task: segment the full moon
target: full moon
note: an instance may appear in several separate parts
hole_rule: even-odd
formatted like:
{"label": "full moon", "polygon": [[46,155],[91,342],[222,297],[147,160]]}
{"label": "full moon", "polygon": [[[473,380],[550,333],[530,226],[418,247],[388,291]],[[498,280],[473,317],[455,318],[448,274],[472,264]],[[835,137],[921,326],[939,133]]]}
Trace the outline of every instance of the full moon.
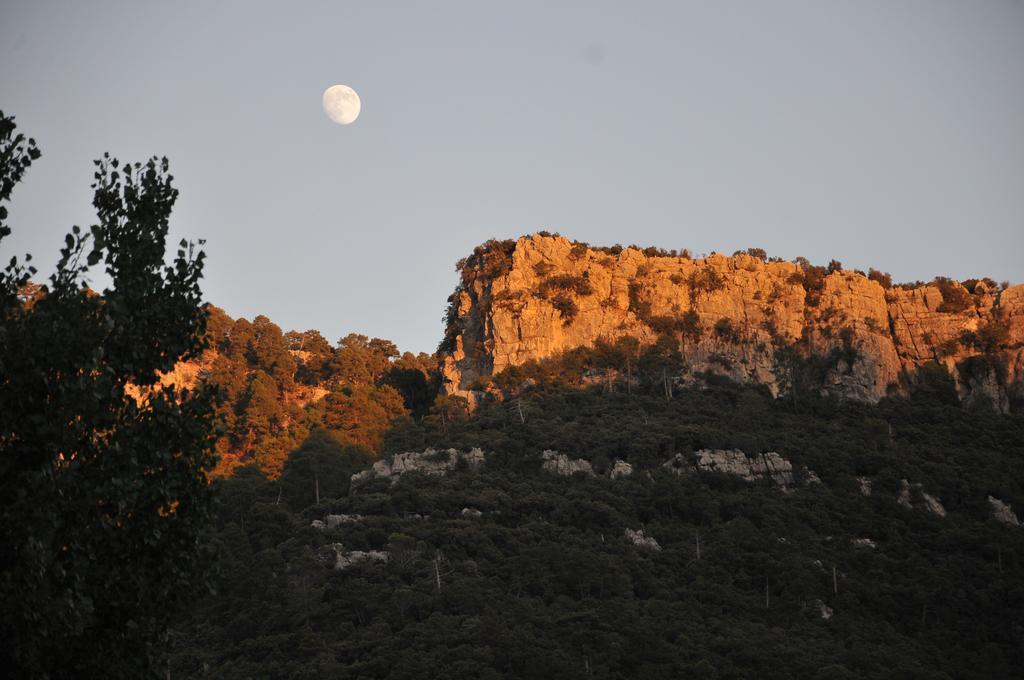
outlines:
{"label": "full moon", "polygon": [[323,92],[322,102],[323,108],[326,114],[333,122],[344,125],[354,122],[359,115],[361,108],[361,101],[356,91],[345,85],[338,84],[328,88]]}

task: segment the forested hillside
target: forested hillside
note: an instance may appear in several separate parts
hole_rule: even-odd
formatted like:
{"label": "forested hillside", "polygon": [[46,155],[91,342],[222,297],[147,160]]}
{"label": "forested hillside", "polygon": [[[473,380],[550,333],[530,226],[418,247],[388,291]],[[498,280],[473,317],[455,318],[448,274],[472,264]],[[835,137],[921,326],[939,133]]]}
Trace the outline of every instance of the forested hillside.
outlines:
{"label": "forested hillside", "polygon": [[[1024,508],[1024,419],[1012,400],[1021,348],[1016,288],[981,281],[892,288],[886,276],[767,260],[762,250],[693,263],[688,254],[588,248],[543,235],[483,247],[459,267],[464,279],[452,299],[439,356],[403,354],[389,341],[352,334],[332,345],[316,331],[284,333],[265,317],[234,320],[212,307],[204,357],[164,379],[214,384],[220,395],[216,523],[204,542],[219,555],[215,591],[175,626],[171,642],[171,677],[264,678],[969,678],[1024,677],[1024,531],[1014,509]],[[566,287],[582,300],[599,287],[600,267],[608,268],[609,301],[590,309],[596,320],[623,317],[631,326],[578,325]],[[902,348],[926,328],[942,330],[949,353],[909,355]],[[564,246],[564,267],[590,265],[584,273],[560,274],[526,257]],[[692,308],[658,316],[652,291],[676,300],[679,286]],[[740,324],[751,304],[793,327]],[[887,342],[903,353],[882,371]],[[640,260],[637,285],[617,279]],[[692,275],[651,274],[665,262]],[[964,298],[949,308],[943,286]],[[861,310],[857,291],[879,299]],[[759,290],[784,274],[766,299]],[[907,299],[925,311],[907,316]]]}
{"label": "forested hillside", "polygon": [[352,448],[352,453],[369,460],[380,454],[384,433],[396,419],[425,414],[436,392],[434,359],[428,355],[401,354],[392,342],[352,333],[332,345],[316,330],[284,332],[264,315],[251,320],[233,319],[217,307],[209,306],[207,337],[210,346],[200,361],[182,364],[166,379],[189,384],[202,381],[216,386],[220,397],[218,415],[222,430],[217,446],[221,459],[215,474],[225,475],[239,465],[253,463],[267,476],[278,477],[287,454],[298,447],[316,427],[323,430],[341,444]]}
{"label": "forested hillside", "polygon": [[[386,454],[437,448],[417,459],[429,466],[454,461],[445,475],[401,471],[396,457],[389,477],[369,472],[351,489],[349,478],[368,464],[318,430],[289,457],[276,481],[251,464],[216,482],[221,495],[215,529],[208,539],[221,553],[217,590],[174,629],[171,677],[266,678],[678,678],[995,678],[1024,677],[1024,532],[1006,506],[1024,509],[1024,418],[963,408],[946,373],[936,372],[910,396],[868,405],[821,398],[812,392],[777,401],[763,389],[712,378],[707,386],[666,392],[658,381],[603,381],[589,387],[566,384],[564,366],[531,373],[512,399],[484,404],[470,417],[454,409],[403,421],[384,436]],[[751,459],[772,451],[794,465],[788,483],[664,465],[706,449],[740,449]],[[483,451],[479,466],[442,452],[447,448]],[[565,456],[566,466],[552,465],[554,450]]]}

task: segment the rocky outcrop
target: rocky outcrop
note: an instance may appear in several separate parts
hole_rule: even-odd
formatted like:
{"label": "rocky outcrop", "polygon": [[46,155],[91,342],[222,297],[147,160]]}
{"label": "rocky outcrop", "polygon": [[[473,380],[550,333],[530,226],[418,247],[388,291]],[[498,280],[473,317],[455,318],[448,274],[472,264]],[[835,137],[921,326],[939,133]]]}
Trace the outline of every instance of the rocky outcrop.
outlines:
{"label": "rocky outcrop", "polygon": [[902,506],[908,509],[914,509],[913,498],[914,494],[919,492],[924,505],[925,509],[934,515],[941,517],[945,517],[947,513],[939,498],[924,492],[921,484],[911,484],[905,479],[901,481],[901,489],[897,501]]}
{"label": "rocky outcrop", "polygon": [[1011,526],[1020,526],[1020,521],[1010,505],[990,495],[988,501],[994,518],[1001,523]]}
{"label": "rocky outcrop", "polygon": [[595,476],[590,462],[582,459],[574,459],[555,451],[545,450],[542,454],[542,468],[544,471],[562,476],[571,476],[577,474],[583,474],[589,476]]}
{"label": "rocky outcrop", "polygon": [[661,547],[657,540],[646,535],[644,529],[634,530],[626,528],[624,534],[626,539],[630,541],[634,546],[655,551],[660,551]]}
{"label": "rocky outcrop", "polygon": [[608,472],[610,479],[619,479],[633,475],[633,467],[631,464],[617,458],[613,463]]}
{"label": "rocky outcrop", "polygon": [[856,548],[862,548],[877,549],[877,545],[875,541],[870,538],[863,537],[861,538],[856,538],[851,541],[852,545]]}
{"label": "rocky outcrop", "polygon": [[811,609],[817,613],[820,619],[824,620],[828,620],[832,618],[834,614],[834,610],[819,599],[815,599],[810,604]]}
{"label": "rocky outcrop", "polygon": [[860,493],[864,496],[871,496],[872,492],[872,480],[867,477],[860,476],[856,478],[858,483]]}
{"label": "rocky outcrop", "polygon": [[335,529],[345,524],[353,524],[361,522],[364,518],[361,514],[330,514],[325,516],[323,520],[315,519],[311,521],[311,527],[320,530],[330,530]]}
{"label": "rocky outcrop", "polygon": [[[716,472],[737,476],[747,481],[770,479],[779,486],[785,489],[793,485],[794,479],[792,463],[775,452],[770,452],[749,456],[739,450],[717,450],[703,449],[690,456],[679,453],[662,465],[665,469],[680,474],[693,471]],[[815,480],[820,483],[813,471],[807,471],[808,481]]]}
{"label": "rocky outcrop", "polygon": [[350,480],[352,488],[372,479],[385,477],[395,484],[402,475],[413,472],[431,475],[442,475],[461,466],[471,469],[479,467],[484,462],[484,454],[478,447],[466,452],[453,449],[443,450],[427,449],[422,452],[411,452],[396,454],[392,458],[376,461],[371,468],[352,475]]}
{"label": "rocky outcrop", "polygon": [[984,398],[1004,412],[1024,395],[1024,285],[1001,290],[979,282],[969,291],[956,282],[938,282],[913,288],[887,287],[861,273],[837,268],[813,269],[789,262],[769,261],[743,254],[691,259],[635,249],[593,249],[558,236],[537,234],[511,242],[485,244],[460,265],[462,281],[450,300],[447,333],[440,352],[444,392],[475,401],[485,393],[487,377],[509,367],[557,356],[569,350],[630,335],[646,346],[665,336],[677,345],[686,361],[673,380],[683,383],[695,381],[705,372],[726,375],[738,381],[765,384],[775,396],[790,389],[800,356],[812,364],[814,378],[822,392],[871,403],[893,391],[906,392],[921,376],[922,367],[938,362],[952,377],[962,399]]}
{"label": "rocky outcrop", "polygon": [[384,562],[388,561],[388,553],[384,551],[347,551],[342,543],[332,543],[321,548],[318,555],[322,563],[336,570],[343,570],[357,563],[365,561],[377,561]]}

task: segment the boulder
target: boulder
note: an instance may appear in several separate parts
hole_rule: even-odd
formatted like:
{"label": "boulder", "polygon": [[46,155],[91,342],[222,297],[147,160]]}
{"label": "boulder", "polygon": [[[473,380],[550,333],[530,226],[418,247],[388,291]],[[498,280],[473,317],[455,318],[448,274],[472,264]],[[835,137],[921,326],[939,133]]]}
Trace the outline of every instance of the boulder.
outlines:
{"label": "boulder", "polygon": [[627,539],[632,542],[633,546],[656,551],[660,551],[661,547],[657,540],[652,537],[647,536],[644,529],[634,530],[626,528],[624,534]]}
{"label": "boulder", "polygon": [[922,491],[922,484],[910,484],[905,478],[901,482],[901,489],[897,501],[902,506],[908,509],[913,509],[912,494],[913,491],[920,491],[926,510],[939,517],[945,517],[947,513],[939,498]]}
{"label": "boulder", "polygon": [[611,479],[618,479],[631,476],[633,473],[633,466],[625,461],[618,459],[616,459],[609,470],[609,475]]}
{"label": "boulder", "polygon": [[439,450],[430,448],[420,452],[410,452],[397,454],[390,458],[376,461],[370,469],[352,475],[350,481],[353,488],[371,479],[380,478],[389,478],[393,484],[404,474],[415,472],[430,475],[443,475],[463,464],[468,469],[475,469],[484,462],[484,454],[478,447],[464,453],[455,449]]}
{"label": "boulder", "polygon": [[542,462],[542,468],[547,472],[563,476],[571,476],[577,474],[583,474],[589,476],[594,476],[593,468],[589,462],[585,460],[571,458],[556,451],[546,450],[541,454]]}
{"label": "boulder", "polygon": [[1001,523],[1012,526],[1020,526],[1020,522],[1010,505],[1001,500],[989,495],[988,500],[994,518]]}
{"label": "boulder", "polygon": [[388,561],[388,553],[384,551],[347,551],[342,543],[332,543],[321,548],[318,555],[322,563],[336,570],[343,570],[357,563],[365,561],[379,561],[384,562]]}

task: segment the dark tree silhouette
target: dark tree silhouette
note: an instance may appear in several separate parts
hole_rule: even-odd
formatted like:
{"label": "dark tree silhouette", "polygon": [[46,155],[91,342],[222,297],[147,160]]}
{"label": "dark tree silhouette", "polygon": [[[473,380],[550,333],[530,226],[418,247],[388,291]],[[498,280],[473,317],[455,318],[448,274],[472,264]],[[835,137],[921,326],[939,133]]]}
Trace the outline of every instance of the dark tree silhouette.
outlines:
{"label": "dark tree silhouette", "polygon": [[[169,217],[177,196],[166,159],[125,166],[106,155],[96,163],[94,202],[99,222],[86,231],[76,227],[67,236],[48,286],[30,285],[32,271],[13,261],[0,275],[0,472],[2,563],[0,570],[0,636],[7,677],[142,677],[155,674],[169,618],[201,590],[205,560],[197,538],[208,522],[209,494],[206,473],[212,466],[212,395],[207,389],[185,390],[160,384],[159,373],[200,352],[206,319],[199,286],[205,254],[184,240],[170,264],[164,262]],[[0,116],[0,201],[7,201],[15,184],[38,154],[33,143],[15,135],[13,119]],[[101,264],[110,286],[98,294],[86,286],[86,273]],[[0,239],[11,232],[2,225]]]}

